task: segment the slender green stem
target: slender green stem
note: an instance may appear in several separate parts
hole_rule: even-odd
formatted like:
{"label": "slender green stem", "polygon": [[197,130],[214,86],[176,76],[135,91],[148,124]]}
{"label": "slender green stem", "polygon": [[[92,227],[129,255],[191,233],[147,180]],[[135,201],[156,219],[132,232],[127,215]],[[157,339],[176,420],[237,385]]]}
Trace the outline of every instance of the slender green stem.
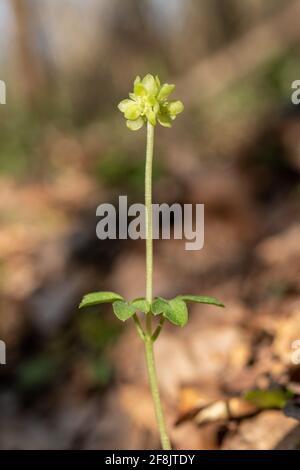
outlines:
{"label": "slender green stem", "polygon": [[159,428],[160,436],[161,443],[163,450],[171,450],[171,446],[166,429],[165,420],[162,408],[161,403],[158,385],[155,365],[153,347],[153,342],[151,337],[147,336],[144,341],[145,347],[146,357],[148,372],[149,379],[151,390],[155,411],[157,423]]}
{"label": "slender green stem", "polygon": [[146,155],[145,178],[145,198],[146,220],[146,298],[151,305],[152,302],[152,295],[153,273],[153,238],[152,215],[152,166],[153,158],[154,136],[154,126],[148,122],[147,125],[147,140]]}
{"label": "slender green stem", "polygon": [[[146,219],[146,299],[151,305],[153,294],[153,234],[152,211],[152,169],[154,138],[154,126],[148,122],[147,127],[146,167],[145,168],[145,197]],[[171,445],[167,433],[160,397],[154,359],[152,332],[152,314],[150,311],[146,316],[146,330],[144,340],[148,373],[150,385],[154,406],[162,447],[165,450],[171,450]]]}
{"label": "slender green stem", "polygon": [[134,322],[138,333],[141,339],[144,341],[145,335],[144,331],[143,330],[142,326],[138,317],[137,314],[134,314],[133,317]]}
{"label": "slender green stem", "polygon": [[165,321],[165,319],[162,315],[159,323],[156,329],[152,335],[152,339],[154,343],[158,337],[159,336],[163,325]]}

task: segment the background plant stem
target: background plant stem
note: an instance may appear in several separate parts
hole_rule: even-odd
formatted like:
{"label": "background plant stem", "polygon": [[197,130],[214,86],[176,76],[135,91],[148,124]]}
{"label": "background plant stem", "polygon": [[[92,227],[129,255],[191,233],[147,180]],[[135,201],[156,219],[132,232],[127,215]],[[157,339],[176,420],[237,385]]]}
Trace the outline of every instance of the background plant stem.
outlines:
{"label": "background plant stem", "polygon": [[[153,157],[154,135],[154,126],[148,122],[147,127],[146,167],[145,168],[145,196],[146,218],[146,298],[150,304],[152,303],[153,291],[153,237],[152,214],[152,167]],[[146,334],[144,339],[147,365],[150,385],[154,406],[162,447],[165,450],[171,450],[170,442],[167,434],[164,415],[162,409],[156,372],[153,348],[152,329],[152,314],[150,311],[146,317]]]}

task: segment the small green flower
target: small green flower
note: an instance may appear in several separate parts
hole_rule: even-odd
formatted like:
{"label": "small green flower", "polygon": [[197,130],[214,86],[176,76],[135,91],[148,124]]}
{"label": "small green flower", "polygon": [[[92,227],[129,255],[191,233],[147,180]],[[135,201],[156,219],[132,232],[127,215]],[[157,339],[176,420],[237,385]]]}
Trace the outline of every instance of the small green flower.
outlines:
{"label": "small green flower", "polygon": [[132,130],[138,130],[148,121],[154,126],[158,122],[165,127],[171,127],[172,120],[174,120],[178,114],[183,111],[185,105],[180,101],[167,101],[168,96],[174,91],[175,85],[166,83],[161,86],[158,76],[155,77],[148,73],[142,80],[138,75],[134,82],[134,89],[132,93],[129,93],[129,99],[125,99],[120,102],[118,106],[119,110],[123,113],[126,120],[127,127]]}

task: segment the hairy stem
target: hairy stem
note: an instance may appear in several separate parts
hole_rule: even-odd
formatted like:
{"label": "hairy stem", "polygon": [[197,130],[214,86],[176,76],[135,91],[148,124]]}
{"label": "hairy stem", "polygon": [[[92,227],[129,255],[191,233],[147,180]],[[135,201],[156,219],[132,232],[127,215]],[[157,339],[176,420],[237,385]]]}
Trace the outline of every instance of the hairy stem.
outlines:
{"label": "hairy stem", "polygon": [[[153,157],[154,135],[154,126],[148,122],[147,127],[146,167],[145,168],[145,197],[146,219],[146,299],[151,305],[153,296],[153,235],[152,212],[152,167]],[[160,437],[162,448],[165,450],[171,450],[170,442],[167,434],[164,415],[163,414],[159,391],[154,358],[152,332],[152,314],[150,311],[146,316],[146,330],[144,340],[149,380]]]}

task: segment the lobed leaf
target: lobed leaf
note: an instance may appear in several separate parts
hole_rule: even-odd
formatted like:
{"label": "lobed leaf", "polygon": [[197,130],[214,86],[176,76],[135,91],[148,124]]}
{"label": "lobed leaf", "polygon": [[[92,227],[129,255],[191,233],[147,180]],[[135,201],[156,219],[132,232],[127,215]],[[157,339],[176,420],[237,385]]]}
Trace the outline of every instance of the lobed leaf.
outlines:
{"label": "lobed leaf", "polygon": [[135,308],[131,305],[127,303],[122,300],[119,300],[113,303],[113,310],[118,319],[122,321],[125,321],[131,317],[135,314]]}
{"label": "lobed leaf", "polygon": [[154,315],[158,315],[164,313],[169,307],[170,309],[168,301],[160,297],[156,297],[152,303],[151,310]]}
{"label": "lobed leaf", "polygon": [[130,302],[130,305],[134,307],[135,311],[140,311],[144,313],[148,313],[150,310],[150,305],[148,301],[144,298],[137,298]]}
{"label": "lobed leaf", "polygon": [[152,313],[155,315],[164,314],[162,315],[172,323],[178,326],[183,326],[187,323],[188,317],[188,312],[187,307],[184,301],[177,297],[169,301],[159,297],[153,301],[152,306]]}
{"label": "lobed leaf", "polygon": [[170,299],[169,304],[171,308],[167,310],[164,314],[165,317],[172,323],[178,326],[182,327],[187,323],[188,319],[188,310],[186,305],[184,301],[178,298],[175,298],[171,300]]}

